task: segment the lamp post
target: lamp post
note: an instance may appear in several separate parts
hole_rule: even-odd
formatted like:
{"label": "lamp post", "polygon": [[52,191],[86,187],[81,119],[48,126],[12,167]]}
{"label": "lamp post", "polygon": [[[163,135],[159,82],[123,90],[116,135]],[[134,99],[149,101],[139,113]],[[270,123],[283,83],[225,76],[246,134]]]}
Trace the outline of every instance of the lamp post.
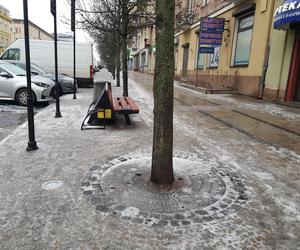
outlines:
{"label": "lamp post", "polygon": [[77,99],[76,94],[76,60],[76,34],[75,17],[75,4],[76,6],[75,0],[71,0],[71,29],[73,32],[73,66],[73,78],[74,82],[73,99]]}
{"label": "lamp post", "polygon": [[54,17],[54,45],[55,63],[55,91],[56,105],[56,109],[55,118],[59,118],[62,117],[60,110],[59,90],[58,79],[58,67],[57,48],[57,21],[56,4],[56,0],[51,0],[51,12]]}
{"label": "lamp post", "polygon": [[26,65],[27,90],[27,106],[28,124],[28,128],[29,138],[28,145],[26,149],[28,151],[33,151],[38,149],[37,144],[35,140],[34,118],[33,103],[34,99],[31,86],[31,75],[30,54],[29,38],[28,9],[28,5],[27,0],[23,0],[24,23],[25,43]]}

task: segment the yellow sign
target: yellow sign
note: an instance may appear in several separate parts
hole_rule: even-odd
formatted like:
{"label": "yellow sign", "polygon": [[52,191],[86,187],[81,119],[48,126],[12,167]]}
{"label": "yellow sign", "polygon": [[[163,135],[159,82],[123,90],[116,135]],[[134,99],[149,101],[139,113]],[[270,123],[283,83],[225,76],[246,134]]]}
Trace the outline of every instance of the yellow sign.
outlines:
{"label": "yellow sign", "polygon": [[[112,118],[112,114],[111,109],[105,109],[105,111],[103,113],[103,111],[98,112],[97,114],[97,118],[100,119],[105,119],[103,118],[107,119],[111,119]],[[104,118],[104,113],[105,112],[105,116]]]}

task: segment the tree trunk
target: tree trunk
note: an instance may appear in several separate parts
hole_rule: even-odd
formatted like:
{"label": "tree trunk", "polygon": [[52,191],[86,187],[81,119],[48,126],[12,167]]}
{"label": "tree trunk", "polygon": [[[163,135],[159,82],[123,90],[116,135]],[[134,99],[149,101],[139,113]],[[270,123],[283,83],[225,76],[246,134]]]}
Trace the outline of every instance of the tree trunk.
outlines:
{"label": "tree trunk", "polygon": [[116,77],[116,68],[114,65],[112,68],[112,74],[114,81]]}
{"label": "tree trunk", "polygon": [[116,60],[116,73],[117,83],[117,87],[120,87],[120,60],[119,53]]}
{"label": "tree trunk", "polygon": [[153,141],[152,158],[151,181],[157,184],[170,184],[174,181],[173,166],[173,113],[174,69],[174,25],[175,5],[174,0],[156,0],[156,59],[153,90],[154,100],[154,124]]}
{"label": "tree trunk", "polygon": [[122,66],[123,84],[123,96],[128,96],[128,75],[127,58],[127,35],[122,35],[122,45],[121,43],[122,51]]}

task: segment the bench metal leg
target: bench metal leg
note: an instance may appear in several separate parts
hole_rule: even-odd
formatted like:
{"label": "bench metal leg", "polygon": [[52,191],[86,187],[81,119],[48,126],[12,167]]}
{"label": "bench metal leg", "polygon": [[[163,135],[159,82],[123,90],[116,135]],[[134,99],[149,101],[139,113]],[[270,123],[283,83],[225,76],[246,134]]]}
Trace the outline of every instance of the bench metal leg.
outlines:
{"label": "bench metal leg", "polygon": [[124,114],[124,115],[127,125],[131,125],[131,122],[128,114]]}

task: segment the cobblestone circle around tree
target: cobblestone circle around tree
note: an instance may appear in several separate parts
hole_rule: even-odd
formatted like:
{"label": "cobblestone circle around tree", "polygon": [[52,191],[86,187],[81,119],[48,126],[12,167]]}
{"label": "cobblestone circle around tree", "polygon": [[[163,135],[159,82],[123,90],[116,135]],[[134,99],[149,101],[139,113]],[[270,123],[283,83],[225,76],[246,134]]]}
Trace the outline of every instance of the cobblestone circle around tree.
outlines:
{"label": "cobblestone circle around tree", "polygon": [[94,165],[83,178],[81,187],[86,198],[98,211],[120,217],[132,223],[145,224],[152,226],[182,226],[200,223],[205,223],[221,219],[236,212],[244,206],[249,198],[249,191],[244,183],[246,178],[239,175],[223,164],[219,163],[215,166],[210,166],[203,163],[200,158],[194,155],[189,155],[179,154],[174,156],[175,184],[163,187],[154,184],[149,181],[150,175],[151,158],[146,156],[124,156],[113,160],[103,165]]}

